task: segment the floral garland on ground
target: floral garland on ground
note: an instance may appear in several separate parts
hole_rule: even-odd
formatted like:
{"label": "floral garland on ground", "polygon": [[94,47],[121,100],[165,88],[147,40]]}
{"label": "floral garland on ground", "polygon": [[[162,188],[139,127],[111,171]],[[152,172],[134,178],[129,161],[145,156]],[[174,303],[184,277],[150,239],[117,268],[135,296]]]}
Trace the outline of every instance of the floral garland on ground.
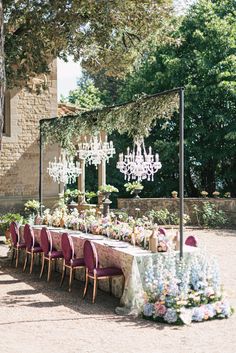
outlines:
{"label": "floral garland on ground", "polygon": [[160,257],[154,267],[147,268],[145,275],[145,285],[144,304],[142,310],[143,317],[150,320],[172,324],[189,324],[192,322],[199,322],[214,319],[228,318],[232,315],[233,309],[230,305],[227,300],[223,299],[218,265],[214,259],[203,253],[196,254],[188,257],[184,257],[181,261],[172,251],[164,257]]}
{"label": "floral garland on ground", "polygon": [[74,145],[79,140],[81,135],[89,134],[93,134],[99,131],[106,131],[107,133],[111,133],[116,130],[121,134],[127,133],[130,137],[139,136],[141,131],[144,137],[148,136],[151,130],[155,125],[156,118],[170,119],[174,111],[178,109],[179,96],[177,91],[158,96],[144,96],[135,101],[118,106],[104,107],[106,108],[83,112],[78,115],[69,115],[64,117],[44,120],[41,124],[41,132],[44,143],[57,143],[62,147],[72,151],[75,149]]}

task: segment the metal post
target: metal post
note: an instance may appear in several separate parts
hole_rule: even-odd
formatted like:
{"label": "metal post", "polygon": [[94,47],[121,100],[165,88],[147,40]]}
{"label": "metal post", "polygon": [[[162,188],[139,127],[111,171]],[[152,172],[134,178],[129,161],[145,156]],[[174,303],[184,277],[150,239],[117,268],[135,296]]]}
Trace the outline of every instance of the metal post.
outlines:
{"label": "metal post", "polygon": [[183,226],[184,204],[184,89],[180,87],[179,94],[179,193],[180,209],[179,213],[180,219],[180,258],[184,257],[183,256]]}
{"label": "metal post", "polygon": [[43,139],[42,135],[41,120],[40,122],[40,140],[39,138],[40,144],[40,151],[39,168],[39,194],[40,212],[40,216],[42,216],[43,197]]}

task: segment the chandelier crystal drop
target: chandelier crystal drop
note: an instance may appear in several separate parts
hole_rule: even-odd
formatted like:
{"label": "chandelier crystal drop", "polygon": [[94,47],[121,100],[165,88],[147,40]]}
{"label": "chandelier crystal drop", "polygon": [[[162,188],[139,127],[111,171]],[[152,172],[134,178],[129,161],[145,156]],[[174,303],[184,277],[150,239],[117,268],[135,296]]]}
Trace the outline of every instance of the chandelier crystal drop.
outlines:
{"label": "chandelier crystal drop", "polygon": [[85,136],[85,141],[78,144],[78,148],[77,152],[80,159],[85,160],[86,164],[90,164],[89,165],[93,164],[97,167],[103,161],[104,161],[108,162],[111,157],[115,154],[115,149],[112,141],[108,142],[107,139],[107,135],[104,142],[102,140],[100,135],[95,135],[91,137],[89,141],[88,142]]}
{"label": "chandelier crystal drop", "polygon": [[152,149],[150,146],[147,154],[146,150],[143,137],[135,138],[134,142],[133,151],[128,146],[127,153],[124,157],[123,153],[119,153],[119,160],[117,163],[117,167],[124,176],[125,180],[129,180],[128,181],[137,179],[139,181],[145,180],[152,181],[154,180],[154,174],[163,166],[159,160],[159,155],[156,153],[154,156],[152,153]]}
{"label": "chandelier crystal drop", "polygon": [[70,184],[75,182],[77,177],[82,173],[82,169],[80,168],[80,164],[77,160],[74,164],[73,157],[74,156],[67,156],[66,151],[62,151],[61,155],[59,157],[58,162],[56,156],[54,161],[49,162],[49,166],[47,170],[51,178],[52,178],[54,182],[66,184]]}

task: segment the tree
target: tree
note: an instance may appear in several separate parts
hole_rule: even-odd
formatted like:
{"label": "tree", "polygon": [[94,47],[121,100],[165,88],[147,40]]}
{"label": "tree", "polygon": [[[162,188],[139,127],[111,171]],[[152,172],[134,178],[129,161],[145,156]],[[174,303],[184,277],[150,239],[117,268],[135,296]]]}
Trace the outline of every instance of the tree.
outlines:
{"label": "tree", "polygon": [[[32,0],[28,1],[22,0],[4,0],[5,66],[8,87],[23,85],[31,78],[39,74],[48,72],[48,63],[50,59],[58,56],[66,59],[66,54],[72,54],[76,60],[82,59],[82,66],[95,71],[105,67],[106,75],[124,75],[147,44],[150,34],[155,37],[158,32],[164,25],[171,12],[170,7],[172,0],[149,0],[145,1],[131,0],[124,1],[120,0],[84,0],[80,1],[66,0]],[[1,60],[1,97],[3,97],[5,81],[4,70],[4,62]],[[0,128],[3,120],[3,111],[1,103],[0,108]],[[1,25],[1,35],[0,44],[3,45],[4,39]],[[166,38],[163,31],[162,40]],[[2,6],[0,6],[0,16],[2,11]]]}
{"label": "tree", "polygon": [[[121,100],[129,100],[136,94],[144,92],[149,94],[179,86],[185,86],[185,158],[186,162],[185,167],[186,191],[189,196],[197,196],[201,190],[206,190],[211,194],[216,188],[225,191],[231,191],[231,195],[236,195],[236,160],[235,156],[236,144],[236,82],[235,78],[236,66],[235,46],[236,36],[236,4],[234,0],[201,0],[192,6],[180,24],[172,34],[174,40],[172,44],[160,45],[156,50],[149,51],[140,69],[126,80],[121,91]],[[178,179],[178,174],[174,173],[174,169],[177,170],[178,156],[173,154],[178,141],[178,121],[174,119],[163,127],[158,123],[156,128],[155,145],[161,152],[160,157],[163,163],[163,168],[160,173],[166,186]]]}
{"label": "tree", "polygon": [[80,108],[89,110],[97,108],[102,107],[101,98],[101,94],[99,90],[94,84],[93,80],[89,78],[83,76],[81,80],[78,81],[76,89],[69,92],[69,96],[64,100],[75,105]]}

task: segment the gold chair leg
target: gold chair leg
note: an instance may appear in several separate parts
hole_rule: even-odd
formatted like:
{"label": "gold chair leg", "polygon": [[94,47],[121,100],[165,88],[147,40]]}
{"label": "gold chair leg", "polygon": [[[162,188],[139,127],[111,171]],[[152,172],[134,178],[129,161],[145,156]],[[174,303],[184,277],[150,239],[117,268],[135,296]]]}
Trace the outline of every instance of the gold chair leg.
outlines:
{"label": "gold chair leg", "polygon": [[65,261],[63,261],[63,265],[62,274],[61,278],[60,287],[62,287],[65,277],[66,272]]}
{"label": "gold chair leg", "polygon": [[15,267],[17,268],[18,267],[19,257],[19,250],[17,247],[16,252],[16,263]]}
{"label": "gold chair leg", "polygon": [[50,258],[48,261],[48,269],[47,282],[51,281],[50,280],[51,274],[52,261]]}
{"label": "gold chair leg", "polygon": [[13,265],[13,262],[15,258],[15,250],[13,246],[12,249],[12,254],[11,261],[11,265]]}
{"label": "gold chair leg", "polygon": [[123,276],[122,285],[122,297],[124,292],[125,286],[125,276]]}
{"label": "gold chair leg", "polygon": [[23,269],[23,273],[25,270],[27,265],[28,255],[28,254],[29,253],[25,252],[25,259]]}
{"label": "gold chair leg", "polygon": [[88,284],[89,277],[88,276],[88,271],[86,268],[85,281],[85,285],[84,289],[83,298],[85,298],[87,292]]}
{"label": "gold chair leg", "polygon": [[33,267],[34,263],[34,254],[35,253],[31,252],[31,257],[30,270],[30,274],[32,274]]}
{"label": "gold chair leg", "polygon": [[70,267],[69,282],[69,292],[71,292],[72,281],[73,269],[74,268]]}
{"label": "gold chair leg", "polygon": [[93,292],[93,297],[92,302],[94,305],[95,301],[95,300],[97,292],[97,278],[95,275],[94,281]]}
{"label": "gold chair leg", "polygon": [[45,262],[45,257],[43,253],[42,258],[42,264],[41,268],[40,277],[41,278],[43,274]]}
{"label": "gold chair leg", "polygon": [[112,277],[109,277],[109,293],[111,297],[112,294]]}

